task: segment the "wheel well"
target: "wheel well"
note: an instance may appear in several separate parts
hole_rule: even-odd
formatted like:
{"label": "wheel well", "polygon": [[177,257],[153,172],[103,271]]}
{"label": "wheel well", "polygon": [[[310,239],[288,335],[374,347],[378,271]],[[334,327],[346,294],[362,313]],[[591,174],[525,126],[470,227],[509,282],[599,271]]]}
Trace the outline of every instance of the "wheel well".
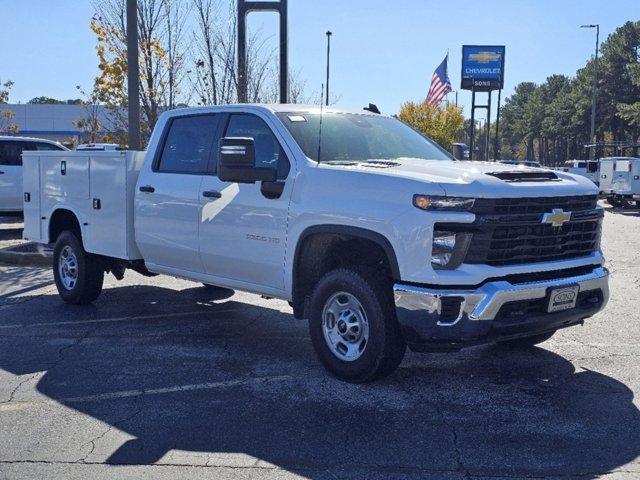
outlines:
{"label": "wheel well", "polygon": [[72,231],[77,234],[79,239],[81,239],[81,228],[77,218],[74,213],[69,210],[63,209],[57,209],[52,215],[49,224],[49,242],[54,243],[62,232],[67,230]]}
{"label": "wheel well", "polygon": [[373,232],[365,236],[358,233],[344,233],[319,232],[306,235],[301,240],[297,248],[294,263],[292,301],[295,318],[306,318],[306,305],[316,283],[329,271],[342,267],[365,267],[375,271],[385,278],[389,278],[389,284],[395,278],[399,277],[397,262],[392,249],[384,237],[377,238],[377,234]]}

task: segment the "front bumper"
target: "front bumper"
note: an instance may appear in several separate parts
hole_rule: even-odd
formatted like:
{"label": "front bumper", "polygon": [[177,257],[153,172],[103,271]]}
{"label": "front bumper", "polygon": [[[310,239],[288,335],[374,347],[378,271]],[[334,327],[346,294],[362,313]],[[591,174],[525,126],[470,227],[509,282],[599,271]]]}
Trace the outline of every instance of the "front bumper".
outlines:
{"label": "front bumper", "polygon": [[[433,288],[401,284],[393,285],[397,317],[407,343],[413,350],[422,351],[455,350],[466,346],[533,335],[577,324],[604,308],[609,298],[608,279],[609,271],[603,267],[596,267],[591,272],[561,278],[523,283],[510,282],[506,280],[489,281],[477,288]],[[576,308],[550,313],[546,312],[550,289],[574,285],[580,286]]]}

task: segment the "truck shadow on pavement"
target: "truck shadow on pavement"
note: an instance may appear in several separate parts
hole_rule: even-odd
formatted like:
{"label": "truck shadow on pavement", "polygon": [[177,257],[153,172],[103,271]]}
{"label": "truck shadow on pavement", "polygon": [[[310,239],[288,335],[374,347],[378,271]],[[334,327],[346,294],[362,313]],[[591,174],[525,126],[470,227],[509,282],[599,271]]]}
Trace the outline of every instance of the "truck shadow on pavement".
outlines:
{"label": "truck shadow on pavement", "polygon": [[[93,307],[67,307],[52,293],[14,304],[0,312],[0,367],[16,375],[45,371],[36,389],[55,402],[109,425],[88,427],[57,434],[56,438],[67,438],[67,451],[77,445],[78,461],[102,462],[115,465],[184,464],[176,451],[198,452],[210,466],[276,466],[312,479],[335,478],[336,474],[349,478],[493,475],[529,476],[570,475],[593,478],[631,462],[640,454],[640,413],[633,403],[633,393],[626,385],[602,373],[581,368],[543,347],[517,353],[494,347],[480,347],[453,354],[408,355],[397,373],[375,384],[351,385],[330,378],[316,361],[306,331],[306,325],[250,295],[229,297],[232,292],[212,292],[200,287],[178,291],[155,286],[108,288]],[[129,441],[119,431],[135,437]]]}

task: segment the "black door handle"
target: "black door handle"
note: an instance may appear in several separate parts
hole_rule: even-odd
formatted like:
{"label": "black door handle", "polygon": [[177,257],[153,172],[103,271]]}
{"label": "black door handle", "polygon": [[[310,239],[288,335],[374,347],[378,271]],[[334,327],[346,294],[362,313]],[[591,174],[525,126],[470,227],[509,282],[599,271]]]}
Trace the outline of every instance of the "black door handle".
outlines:
{"label": "black door handle", "polygon": [[0,171],[0,175],[4,174],[5,172],[4,171]]}
{"label": "black door handle", "polygon": [[148,185],[139,187],[139,192],[151,193],[155,192],[155,188],[151,186]]}
{"label": "black door handle", "polygon": [[220,192],[216,191],[206,191],[202,192],[203,197],[210,198],[221,198],[222,194]]}

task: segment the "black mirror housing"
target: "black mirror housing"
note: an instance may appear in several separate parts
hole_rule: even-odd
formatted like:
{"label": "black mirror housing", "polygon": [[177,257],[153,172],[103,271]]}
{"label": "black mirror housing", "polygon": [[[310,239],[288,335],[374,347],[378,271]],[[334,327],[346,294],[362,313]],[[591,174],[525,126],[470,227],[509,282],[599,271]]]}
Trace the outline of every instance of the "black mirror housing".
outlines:
{"label": "black mirror housing", "polygon": [[277,179],[277,173],[275,169],[260,167],[255,167],[255,148],[254,139],[250,137],[226,137],[221,139],[219,151],[218,170],[218,177],[221,181],[239,183],[254,183],[258,181],[273,182]]}

